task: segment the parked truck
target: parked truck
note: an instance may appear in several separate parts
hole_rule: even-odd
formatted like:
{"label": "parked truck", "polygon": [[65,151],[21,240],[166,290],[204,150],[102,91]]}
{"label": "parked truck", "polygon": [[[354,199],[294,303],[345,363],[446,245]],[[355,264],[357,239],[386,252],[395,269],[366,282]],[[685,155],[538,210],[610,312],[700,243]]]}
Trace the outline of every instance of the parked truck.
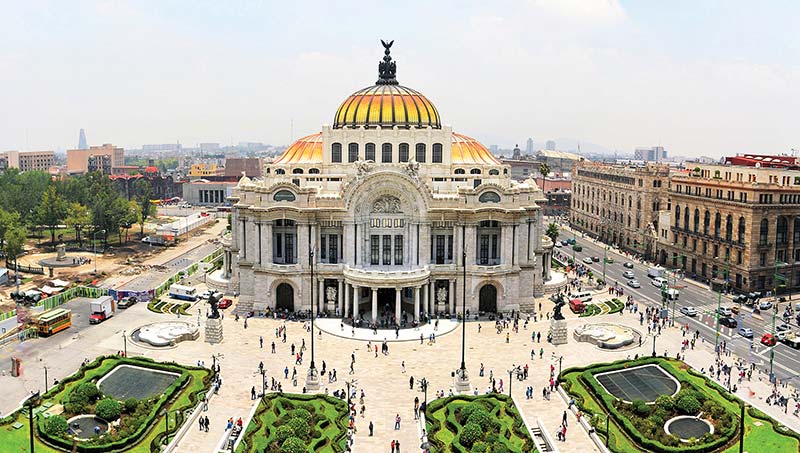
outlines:
{"label": "parked truck", "polygon": [[796,349],[800,349],[800,337],[794,333],[787,333],[781,341],[788,346],[793,348]]}
{"label": "parked truck", "polygon": [[653,266],[649,268],[647,276],[651,278],[659,278],[664,276],[665,272],[665,268],[658,266]]}
{"label": "parked truck", "polygon": [[102,296],[91,301],[90,302],[91,313],[89,319],[90,324],[98,324],[113,316],[115,311],[114,299],[110,296]]}
{"label": "parked truck", "polygon": [[182,300],[192,301],[196,301],[198,297],[197,294],[196,289],[193,287],[176,284],[172,284],[169,289],[169,297]]}

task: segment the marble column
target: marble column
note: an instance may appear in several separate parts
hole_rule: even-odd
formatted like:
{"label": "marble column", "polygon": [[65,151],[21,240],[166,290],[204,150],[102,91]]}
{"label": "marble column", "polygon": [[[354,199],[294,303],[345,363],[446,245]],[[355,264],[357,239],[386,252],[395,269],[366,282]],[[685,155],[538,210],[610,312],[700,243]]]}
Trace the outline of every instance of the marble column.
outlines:
{"label": "marble column", "polygon": [[344,288],[344,293],[343,298],[344,304],[344,308],[342,312],[344,318],[348,318],[349,316],[350,311],[349,298],[350,290],[350,286],[349,284],[345,282],[343,286]]}
{"label": "marble column", "polygon": [[429,313],[432,313],[436,311],[435,300],[435,281],[431,280],[428,284],[425,285],[425,293],[428,305]]}
{"label": "marble column", "polygon": [[[337,280],[337,300],[335,301],[335,305],[338,309],[338,316],[342,316],[344,310],[343,287],[343,280]],[[333,306],[332,309],[333,312]]]}
{"label": "marble column", "polygon": [[265,222],[262,227],[262,234],[264,238],[264,256],[262,260],[262,264],[271,264],[273,261],[273,252],[272,229],[272,222]]}
{"label": "marble column", "polygon": [[418,322],[419,321],[420,305],[420,292],[422,289],[422,287],[414,287],[414,320]]}
{"label": "marble column", "polygon": [[353,318],[354,320],[358,319],[359,313],[360,291],[360,287],[356,286],[353,286]]}
{"label": "marble column", "polygon": [[396,296],[395,301],[395,321],[397,325],[399,325],[401,321],[401,300],[402,288],[395,288],[395,292]]}
{"label": "marble column", "polygon": [[317,296],[317,305],[316,305],[318,313],[323,310],[327,310],[327,304],[325,290],[325,284],[324,279],[320,279],[318,284],[319,290]]}
{"label": "marble column", "polygon": [[372,321],[377,321],[378,316],[378,312],[377,303],[378,292],[376,288],[372,288],[371,296],[372,304],[371,308],[372,316]]}
{"label": "marble column", "polygon": [[450,285],[448,297],[449,305],[449,313],[451,314],[455,313],[455,296],[456,284],[456,280],[451,280]]}

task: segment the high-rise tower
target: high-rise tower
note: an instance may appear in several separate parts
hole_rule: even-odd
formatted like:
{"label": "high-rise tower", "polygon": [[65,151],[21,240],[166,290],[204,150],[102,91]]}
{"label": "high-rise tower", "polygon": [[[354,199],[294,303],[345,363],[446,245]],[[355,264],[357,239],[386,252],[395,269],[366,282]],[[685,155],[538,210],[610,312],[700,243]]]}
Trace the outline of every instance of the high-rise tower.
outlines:
{"label": "high-rise tower", "polygon": [[79,140],[78,149],[88,149],[88,147],[85,133],[84,129],[81,128],[79,134]]}

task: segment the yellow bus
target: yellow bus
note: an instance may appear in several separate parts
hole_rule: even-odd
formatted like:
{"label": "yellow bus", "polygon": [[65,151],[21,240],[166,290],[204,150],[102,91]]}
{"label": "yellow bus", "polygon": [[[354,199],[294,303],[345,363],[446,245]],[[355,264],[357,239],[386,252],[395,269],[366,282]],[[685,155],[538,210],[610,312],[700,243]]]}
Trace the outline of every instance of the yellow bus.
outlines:
{"label": "yellow bus", "polygon": [[71,326],[71,310],[60,308],[56,308],[44,312],[36,318],[36,323],[39,336],[48,336],[65,329]]}

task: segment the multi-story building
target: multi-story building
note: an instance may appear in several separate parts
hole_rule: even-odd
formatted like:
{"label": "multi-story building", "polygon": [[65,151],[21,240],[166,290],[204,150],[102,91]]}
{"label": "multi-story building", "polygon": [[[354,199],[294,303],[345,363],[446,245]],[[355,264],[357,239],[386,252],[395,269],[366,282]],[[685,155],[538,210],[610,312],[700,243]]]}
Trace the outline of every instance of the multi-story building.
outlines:
{"label": "multi-story building", "polygon": [[211,176],[222,176],[224,173],[224,168],[220,167],[215,163],[199,163],[195,164],[192,164],[188,173],[189,178],[201,178]]}
{"label": "multi-story building", "polygon": [[87,149],[79,149],[67,150],[67,174],[83,174],[92,171],[102,171],[106,174],[112,174],[112,169],[117,167],[124,166],[124,149],[110,144],[104,144],[101,146],[92,146]]}
{"label": "multi-story building", "polygon": [[233,194],[232,239],[225,245],[224,268],[240,291],[240,305],[261,313],[267,309],[308,310],[312,304],[339,316],[387,325],[420,319],[421,314],[461,312],[462,295],[469,313],[507,311],[533,306],[533,296],[543,294],[545,280],[549,280],[552,242],[543,235],[541,204],[545,198],[532,179],[519,183],[510,179],[507,168],[476,140],[443,126],[436,106],[421,93],[398,84],[388,47],[376,83],[346,97],[334,116],[333,126],[322,125],[322,131],[299,139],[263,170],[263,179],[241,178]]}
{"label": "multi-story building", "polygon": [[648,257],[653,256],[659,231],[658,218],[659,211],[667,206],[667,191],[669,166],[649,164],[644,166],[618,165],[580,161],[575,165],[572,176],[572,206],[570,214],[571,224],[581,231],[622,248]]}
{"label": "multi-story building", "polygon": [[[710,281],[716,287],[727,284],[730,288],[741,291],[768,290],[784,284],[792,288],[800,287],[800,185],[800,171],[781,168],[760,168],[752,166],[694,164],[693,168],[671,175],[669,187],[668,217],[670,221],[669,234],[661,240],[662,245],[658,253],[659,261],[668,266],[680,267],[689,275],[695,275],[698,279]],[[774,279],[776,270],[783,278]]]}
{"label": "multi-story building", "polygon": [[637,160],[645,162],[659,162],[667,160],[667,151],[661,146],[656,146],[648,148],[636,148],[634,152],[634,160]]}
{"label": "multi-story building", "polygon": [[6,151],[0,155],[0,167],[5,168],[16,168],[22,171],[36,170],[41,171],[49,171],[55,164],[55,158],[54,151]]}
{"label": "multi-story building", "polygon": [[261,177],[261,168],[262,166],[260,158],[227,158],[225,161],[224,176],[230,177],[233,176],[238,177],[244,174],[249,177]]}

